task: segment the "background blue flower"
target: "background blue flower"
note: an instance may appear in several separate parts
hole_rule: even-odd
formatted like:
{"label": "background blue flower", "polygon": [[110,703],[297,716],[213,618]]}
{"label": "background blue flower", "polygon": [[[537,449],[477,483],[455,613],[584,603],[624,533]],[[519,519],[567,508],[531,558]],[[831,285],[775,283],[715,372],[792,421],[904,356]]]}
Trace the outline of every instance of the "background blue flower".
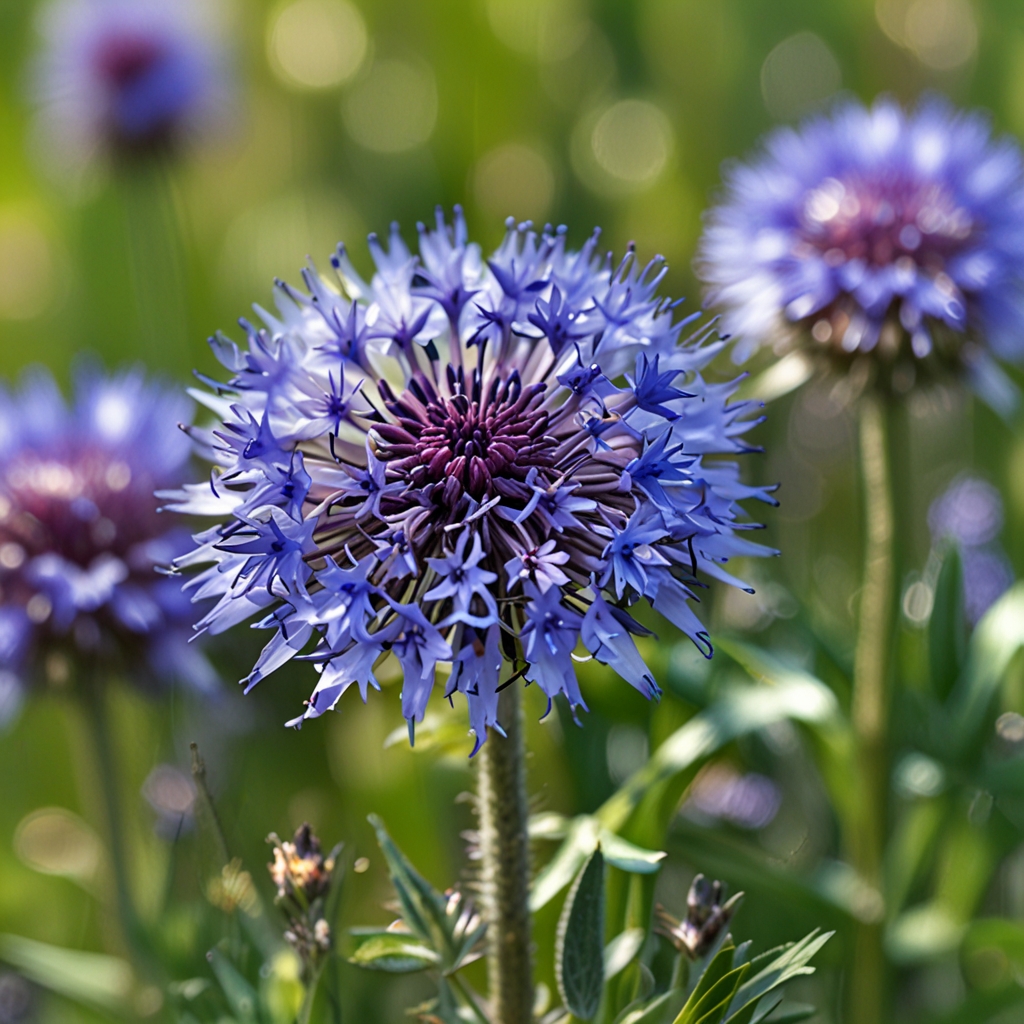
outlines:
{"label": "background blue flower", "polygon": [[181,594],[176,581],[156,573],[189,547],[188,529],[181,523],[159,514],[154,489],[178,483],[186,474],[191,446],[177,426],[191,417],[190,402],[175,389],[147,381],[139,370],[108,377],[91,367],[78,373],[73,404],[69,408],[52,378],[42,370],[28,372],[19,391],[0,390],[0,709],[12,714],[25,687],[44,678],[92,671],[129,672],[144,688],[179,678],[207,692],[216,685],[215,673],[200,652],[186,644],[195,610]]}
{"label": "background blue flower", "polygon": [[873,351],[890,363],[907,348],[920,361],[936,358],[966,370],[994,404],[1006,406],[1008,393],[989,357],[1018,361],[1024,356],[1024,182],[1020,149],[1012,139],[993,137],[985,115],[961,112],[934,96],[907,113],[891,99],[880,99],[870,109],[848,100],[794,128],[775,129],[753,161],[727,166],[723,196],[708,214],[696,261],[710,304],[723,310],[723,329],[738,336],[735,359],[744,360],[761,344],[783,344],[792,328],[842,356]]}

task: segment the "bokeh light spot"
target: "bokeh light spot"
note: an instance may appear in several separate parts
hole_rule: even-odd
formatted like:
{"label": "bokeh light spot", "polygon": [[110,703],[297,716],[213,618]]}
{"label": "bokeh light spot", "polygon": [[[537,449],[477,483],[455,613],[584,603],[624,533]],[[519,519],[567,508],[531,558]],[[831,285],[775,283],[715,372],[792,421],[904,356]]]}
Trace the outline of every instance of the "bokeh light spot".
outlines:
{"label": "bokeh light spot", "polygon": [[652,104],[637,100],[626,100],[614,105],[604,113],[595,126],[592,136],[592,144],[595,156],[601,167],[611,175],[628,183],[642,185],[653,181],[663,169],[670,153],[672,138],[671,128],[665,115]]}
{"label": "bokeh light spot", "polygon": [[473,173],[473,188],[476,199],[482,210],[492,217],[501,218],[512,215],[519,219],[543,220],[550,209],[555,193],[555,177],[549,161],[537,150],[527,145],[513,142],[501,145],[485,154],[478,162]]}
{"label": "bokeh light spot", "polygon": [[343,114],[346,126],[356,142],[370,150],[382,153],[397,153],[409,150],[425,143],[432,134],[437,119],[438,101],[434,75],[428,66],[395,59],[384,59],[374,63],[368,75],[355,85],[343,105]]}
{"label": "bokeh light spot", "polygon": [[801,116],[835,93],[841,87],[841,71],[835,56],[823,40],[814,33],[805,31],[786,38],[770,51],[761,68],[761,92],[767,110],[773,117],[784,120]]}
{"label": "bokeh light spot", "polygon": [[876,18],[880,27],[893,42],[911,51],[925,66],[942,71],[953,70],[967,62],[976,52],[978,41],[977,23],[968,0],[876,0]]}
{"label": "bokeh light spot", "polygon": [[519,53],[545,61],[554,61],[564,59],[576,51],[586,39],[590,25],[580,0],[487,0],[487,16],[493,32],[505,45]]}
{"label": "bokeh light spot", "polygon": [[271,66],[278,78],[288,85],[302,89],[324,89],[338,86],[354,76],[366,55],[368,39],[365,23],[358,9],[346,0],[295,0],[274,13],[270,22],[267,39],[268,54]]}
{"label": "bokeh light spot", "polygon": [[49,241],[40,227],[28,217],[15,211],[0,211],[0,319],[18,320],[31,319],[44,311],[52,299],[54,291],[54,261]]}
{"label": "bokeh light spot", "polygon": [[13,848],[20,860],[29,867],[41,873],[62,876],[88,883],[94,879],[102,858],[102,846],[96,834],[80,817],[63,808],[51,807],[37,810],[22,819],[15,831]]}

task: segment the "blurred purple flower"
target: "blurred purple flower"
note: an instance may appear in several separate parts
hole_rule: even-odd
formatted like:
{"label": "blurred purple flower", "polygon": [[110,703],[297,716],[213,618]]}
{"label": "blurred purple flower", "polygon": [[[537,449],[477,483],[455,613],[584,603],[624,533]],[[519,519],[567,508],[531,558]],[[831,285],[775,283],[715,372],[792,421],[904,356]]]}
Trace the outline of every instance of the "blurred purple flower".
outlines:
{"label": "blurred purple flower", "polygon": [[932,503],[928,515],[929,527],[934,541],[948,537],[965,546],[974,547],[986,544],[996,539],[1003,526],[1003,503],[998,490],[992,485],[978,478],[966,477],[956,481],[939,497]]}
{"label": "blurred purple flower", "polygon": [[161,838],[171,841],[176,840],[182,833],[190,831],[194,826],[194,807],[196,796],[196,787],[191,777],[172,765],[159,763],[149,774],[142,786],[142,794],[157,816],[154,829]]}
{"label": "blurred purple flower", "polygon": [[[440,662],[453,664],[447,694],[465,694],[478,747],[497,718],[499,675],[536,682],[547,695],[583,707],[572,654],[580,643],[649,697],[659,693],[631,638],[645,631],[626,610],[644,597],[711,655],[707,633],[690,606],[704,575],[735,583],[722,567],[731,557],[770,553],[741,536],[749,528],[738,502],[748,497],[772,503],[768,488],[742,486],[734,463],[704,462],[704,456],[744,452],[753,403],[729,403],[737,384],[707,384],[699,372],[722,347],[706,327],[684,341],[670,302],[655,295],[662,260],[640,269],[631,250],[618,265],[598,253],[596,232],[578,253],[567,249],[564,230],[538,232],[510,221],[503,243],[487,262],[468,239],[460,210],[450,226],[438,210],[436,228],[419,227],[419,255],[412,254],[394,226],[387,246],[369,237],[376,271],[370,283],[360,278],[339,246],[330,283],[311,267],[303,274],[309,295],[278,284],[279,318],[260,310],[266,329],[247,327],[248,350],[218,337],[213,348],[232,376],[208,402],[224,423],[192,434],[216,467],[210,481],[169,493],[170,508],[218,518],[178,567],[208,566],[186,585],[199,596],[220,599],[197,628],[217,633],[264,610],[260,627],[277,631],[247,681],[249,686],[310,646],[321,680],[298,723],[332,708],[352,683],[366,696],[378,659],[393,652],[404,668],[403,711],[411,729],[422,718]],[[349,388],[328,419],[305,411],[308,395],[335,393],[339,381]]]}
{"label": "blurred purple flower", "polygon": [[711,765],[699,774],[692,785],[688,797],[686,807],[708,817],[726,821],[746,829],[762,828],[774,819],[781,803],[781,794],[775,782],[766,776],[754,772],[741,774],[729,765],[719,763]]}
{"label": "blurred purple flower", "polygon": [[1003,411],[1013,403],[1015,392],[991,356],[1016,361],[1024,357],[1024,186],[1020,149],[1010,138],[993,139],[988,120],[978,112],[960,112],[940,98],[929,98],[909,114],[888,98],[868,109],[849,100],[828,116],[815,116],[797,128],[779,128],[767,137],[762,153],[751,162],[729,168],[722,202],[709,213],[697,260],[709,304],[722,308],[725,330],[740,336],[733,357],[742,361],[761,345],[781,342],[792,325],[841,358],[872,351],[889,364],[909,350],[917,363],[965,371],[985,399]]}
{"label": "blurred purple flower", "polygon": [[52,0],[41,9],[40,27],[44,45],[32,68],[31,91],[40,108],[39,127],[48,158],[78,168],[100,153],[122,154],[150,152],[173,146],[223,124],[230,105],[231,87],[226,50],[218,22],[219,3],[214,0]]}
{"label": "blurred purple flower", "polygon": [[190,416],[190,403],[177,392],[149,382],[137,370],[109,377],[89,368],[78,375],[74,405],[68,408],[52,378],[42,370],[28,373],[16,394],[0,389],[0,712],[12,713],[23,686],[55,664],[104,664],[111,669],[128,669],[146,686],[154,679],[181,678],[206,691],[215,685],[215,674],[201,654],[186,643],[192,610],[176,581],[157,575],[154,567],[165,565],[189,547],[188,531],[159,515],[154,490],[181,482],[190,456],[190,442],[176,427]]}
{"label": "blurred purple flower", "polygon": [[1011,564],[997,541],[1004,522],[1003,503],[998,490],[986,481],[970,477],[964,477],[955,481],[932,504],[929,510],[928,521],[934,545],[949,539],[959,547],[963,573],[965,615],[972,625],[978,622],[991,605],[1013,584],[1014,576]]}

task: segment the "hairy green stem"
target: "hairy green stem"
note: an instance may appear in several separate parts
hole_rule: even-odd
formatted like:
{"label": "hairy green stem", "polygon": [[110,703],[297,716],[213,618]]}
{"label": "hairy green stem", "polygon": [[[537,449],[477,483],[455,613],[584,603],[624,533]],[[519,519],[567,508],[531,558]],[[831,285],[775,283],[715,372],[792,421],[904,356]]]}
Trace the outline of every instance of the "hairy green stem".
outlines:
{"label": "hairy green stem", "polygon": [[488,978],[494,1024],[528,1024],[532,1021],[533,993],[529,906],[529,865],[528,810],[525,780],[525,745],[519,687],[514,684],[502,691],[499,706],[499,718],[508,735],[504,736],[492,731],[479,754],[478,801],[482,863],[482,903],[488,930]]}
{"label": "hairy green stem", "polygon": [[[864,568],[860,600],[851,715],[857,744],[857,763],[861,785],[860,817],[849,844],[854,865],[865,881],[881,891],[887,814],[888,776],[887,737],[890,696],[887,683],[894,579],[892,486],[888,461],[887,412],[883,399],[867,394],[860,400],[859,421],[860,462],[864,500]],[[881,912],[857,924],[849,999],[849,1024],[879,1024],[887,1019],[887,974]]]}

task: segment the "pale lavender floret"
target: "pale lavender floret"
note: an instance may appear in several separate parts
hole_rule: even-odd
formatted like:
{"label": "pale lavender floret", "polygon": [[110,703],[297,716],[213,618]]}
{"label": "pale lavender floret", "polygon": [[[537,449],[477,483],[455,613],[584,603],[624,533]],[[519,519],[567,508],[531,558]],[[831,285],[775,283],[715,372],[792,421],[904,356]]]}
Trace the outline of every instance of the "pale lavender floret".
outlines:
{"label": "pale lavender floret", "polygon": [[450,699],[456,691],[466,695],[469,704],[471,728],[475,736],[475,744],[470,756],[478,752],[486,737],[488,727],[502,731],[498,718],[499,685],[503,658],[499,645],[500,627],[496,622],[481,635],[477,630],[472,638],[464,638],[464,645],[454,660],[446,696]]}
{"label": "pale lavender floret", "polygon": [[585,647],[600,661],[608,665],[623,678],[648,698],[660,697],[661,691],[643,660],[630,634],[627,623],[631,623],[637,632],[642,631],[638,624],[632,623],[628,615],[607,602],[599,591],[595,591],[595,596],[582,622],[580,636]]}
{"label": "pale lavender floret", "polygon": [[204,401],[223,425],[190,434],[214,467],[209,485],[189,485],[167,496],[172,508],[216,516],[219,525],[196,536],[196,549],[177,562],[182,569],[206,566],[186,586],[197,596],[218,602],[197,627],[215,633],[259,614],[259,627],[275,631],[246,682],[249,686],[294,657],[314,663],[320,679],[297,725],[334,707],[348,687],[357,683],[364,701],[381,659],[394,656],[403,672],[402,709],[411,730],[422,719],[438,673],[451,665],[445,696],[465,696],[478,750],[490,727],[499,731],[498,692],[521,677],[584,708],[571,652],[580,644],[650,697],[659,694],[632,638],[644,632],[625,609],[652,597],[708,653],[706,637],[689,608],[698,573],[722,576],[728,558],[769,553],[735,535],[749,524],[737,502],[747,497],[768,501],[768,488],[743,487],[730,463],[705,465],[704,456],[741,454],[755,403],[731,401],[736,384],[708,385],[700,373],[722,346],[708,326],[685,338],[673,304],[656,296],[663,261],[640,267],[631,251],[618,265],[599,253],[596,231],[577,252],[568,250],[566,232],[509,223],[505,240],[488,261],[469,242],[460,210],[452,225],[419,226],[419,254],[413,254],[393,227],[387,242],[371,238],[375,272],[368,283],[355,271],[342,245],[333,256],[334,283],[306,268],[306,294],[276,283],[277,315],[258,310],[264,329],[245,323],[247,352],[218,337],[213,344],[231,379]]}
{"label": "pale lavender floret", "polygon": [[[439,601],[452,598],[453,610],[441,623],[444,627],[460,622],[479,628],[484,628],[496,623],[498,614],[496,602],[489,588],[497,579],[497,574],[479,567],[480,561],[485,557],[478,532],[472,535],[473,544],[470,554],[466,557],[465,550],[471,531],[465,530],[460,535],[454,551],[441,558],[428,558],[427,562],[431,569],[443,578],[438,584],[424,595],[424,600],[434,600]],[[471,610],[474,598],[478,599],[485,614],[474,614]]]}
{"label": "pale lavender floret", "polygon": [[525,657],[528,663],[524,676],[530,681],[536,683],[551,700],[560,693],[565,694],[572,708],[579,706],[587,710],[576,678],[572,655],[582,624],[581,616],[567,609],[561,602],[561,591],[552,587],[543,594],[529,582],[522,588],[529,600],[525,610],[526,621],[522,631]]}
{"label": "pale lavender floret", "polygon": [[767,137],[758,157],[727,168],[723,198],[709,213],[696,262],[710,302],[722,309],[724,329],[738,337],[733,358],[742,362],[758,347],[774,342],[785,324],[800,324],[847,353],[873,351],[888,320],[909,335],[913,355],[922,360],[934,351],[936,330],[945,330],[983,347],[964,351],[962,366],[987,400],[1004,407],[1009,385],[990,356],[1020,362],[1024,354],[1024,162],[1014,140],[993,137],[988,119],[978,112],[959,111],[940,98],[930,97],[910,112],[884,97],[868,109],[850,100],[794,128],[779,128]]}
{"label": "pale lavender floret", "polygon": [[565,565],[571,560],[568,552],[557,550],[555,540],[551,539],[536,547],[520,551],[504,565],[510,588],[514,587],[521,582],[532,581],[542,593],[553,587],[560,587],[570,582],[569,578],[560,567]]}

